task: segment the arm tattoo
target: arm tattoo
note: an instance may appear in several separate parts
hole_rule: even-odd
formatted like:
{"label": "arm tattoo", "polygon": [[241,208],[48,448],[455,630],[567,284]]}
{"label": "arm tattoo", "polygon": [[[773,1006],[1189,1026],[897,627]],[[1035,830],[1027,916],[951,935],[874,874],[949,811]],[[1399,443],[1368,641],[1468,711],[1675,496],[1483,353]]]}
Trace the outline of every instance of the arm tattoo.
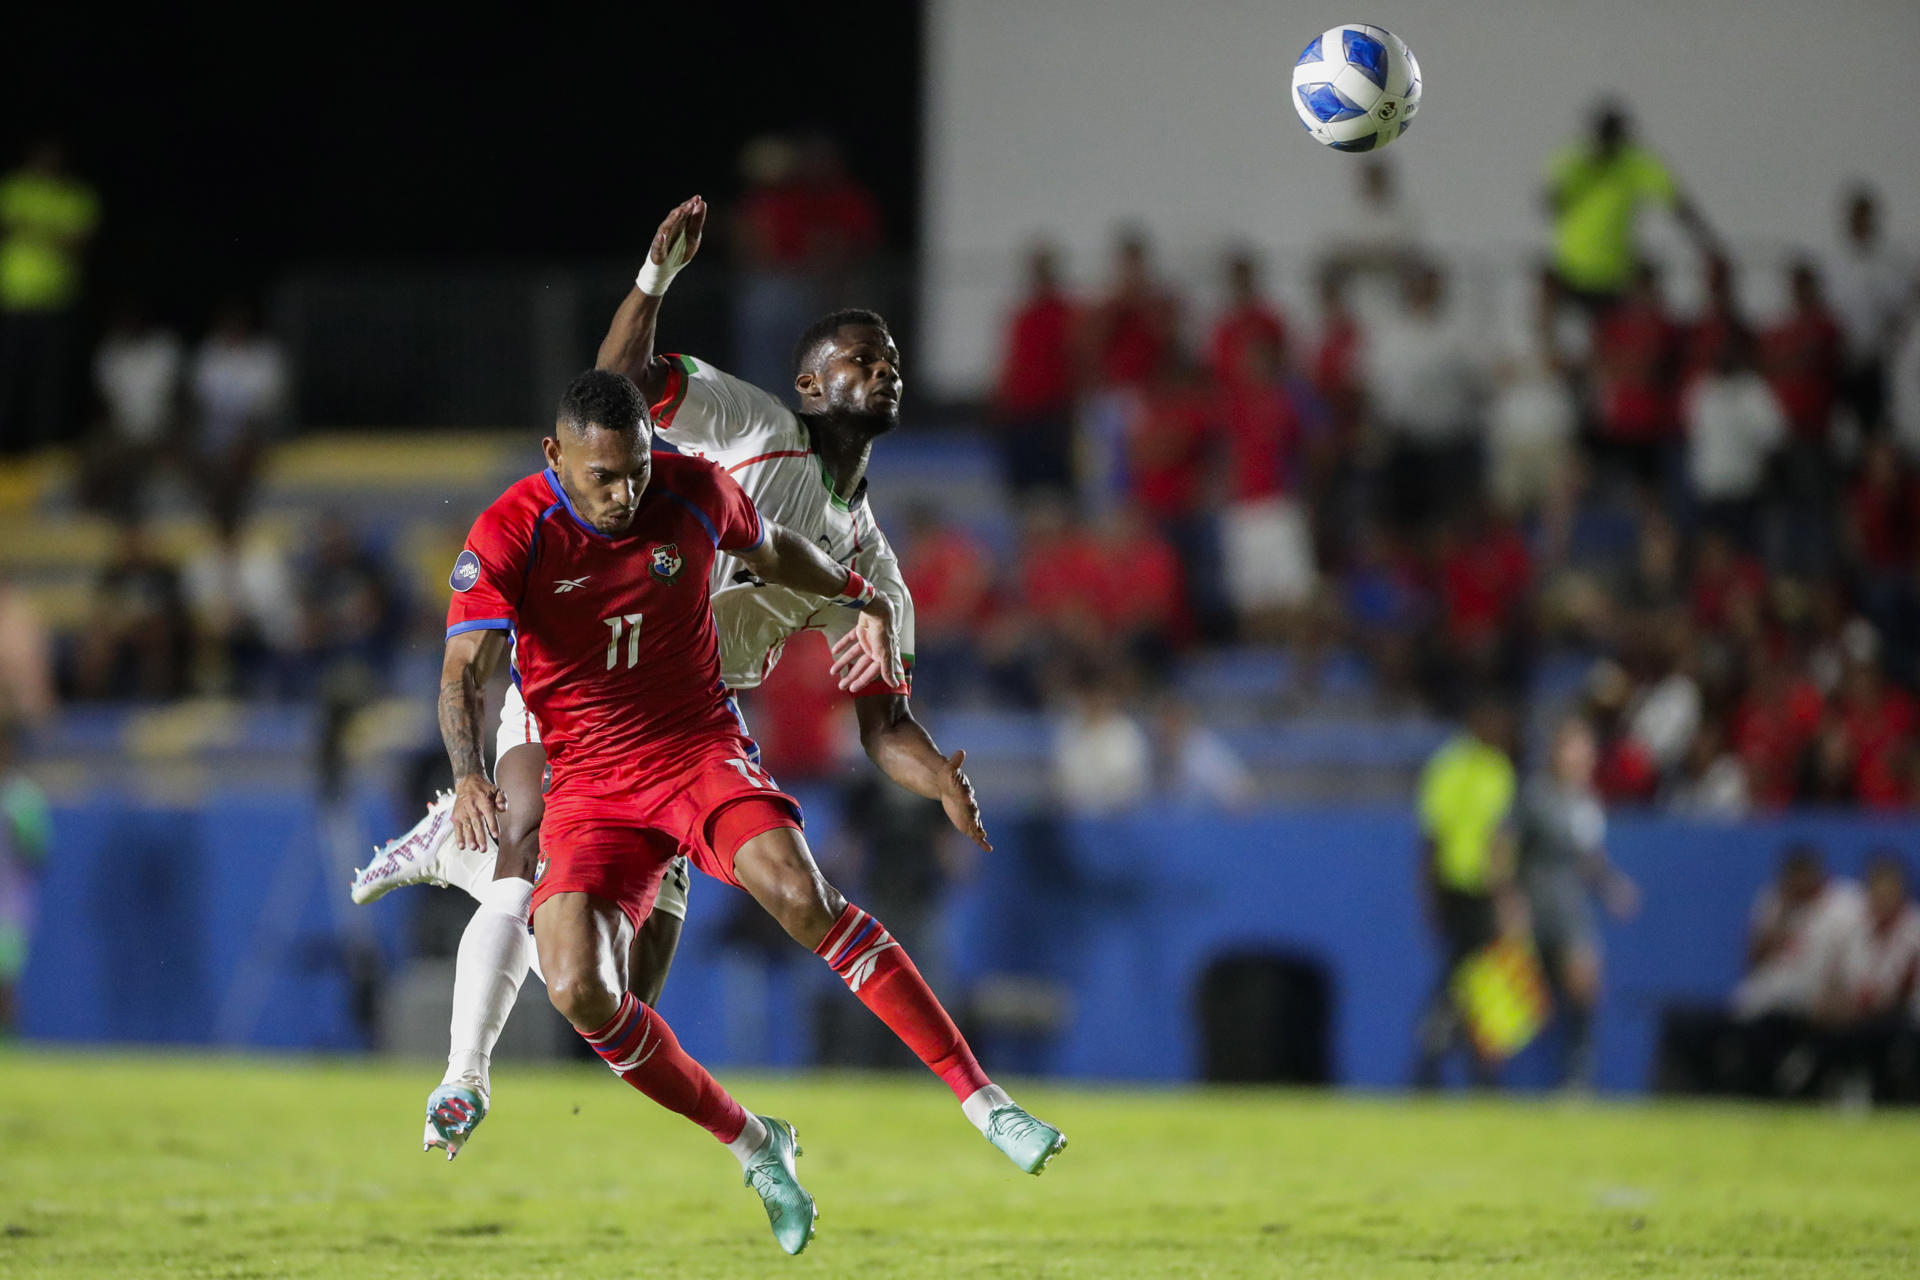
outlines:
{"label": "arm tattoo", "polygon": [[480,688],[470,665],[457,678],[444,680],[440,688],[438,704],[438,722],[456,780],[473,773],[484,773],[484,760],[478,727],[481,707]]}

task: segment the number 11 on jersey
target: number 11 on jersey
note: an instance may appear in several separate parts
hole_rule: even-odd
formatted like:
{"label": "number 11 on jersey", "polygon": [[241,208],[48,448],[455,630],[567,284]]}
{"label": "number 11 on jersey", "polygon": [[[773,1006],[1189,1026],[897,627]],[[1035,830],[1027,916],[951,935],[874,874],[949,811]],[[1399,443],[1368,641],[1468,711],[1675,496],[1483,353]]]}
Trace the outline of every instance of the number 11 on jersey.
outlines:
{"label": "number 11 on jersey", "polygon": [[610,637],[607,645],[606,664],[608,670],[613,670],[618,666],[620,643],[624,634],[626,641],[626,667],[630,669],[636,666],[638,660],[643,613],[608,616],[601,621],[610,629]]}

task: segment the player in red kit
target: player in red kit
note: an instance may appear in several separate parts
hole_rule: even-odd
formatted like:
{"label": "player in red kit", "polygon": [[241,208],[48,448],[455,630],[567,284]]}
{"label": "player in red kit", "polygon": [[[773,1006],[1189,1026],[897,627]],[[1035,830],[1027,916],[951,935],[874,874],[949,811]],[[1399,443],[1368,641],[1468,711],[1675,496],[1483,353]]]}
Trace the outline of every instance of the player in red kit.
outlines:
{"label": "player in red kit", "polygon": [[800,810],[759,767],[723,685],[708,586],[715,555],[730,553],[761,579],[861,609],[842,684],[901,679],[890,606],[869,585],[798,536],[761,519],[738,485],[707,460],[651,452],[646,404],[630,380],[593,370],[570,386],[546,449],[550,468],[517,484],[481,516],[456,564],[439,714],[457,780],[453,822],[473,841],[496,831],[505,800],[485,775],[480,743],[480,688],[513,637],[517,678],[528,709],[541,723],[552,771],[532,900],[535,941],[551,1000],[616,1072],[654,1100],[708,1128],[740,1158],[784,1248],[798,1253],[812,1236],[813,1202],[794,1178],[792,1127],[748,1114],[682,1050],[662,1019],[627,990],[631,949],[670,860],[681,854],[714,878],[745,888],[799,940],[819,952],[861,998],[946,1081],[997,1147],[1037,1170],[1065,1141],[993,1086],[911,962],[879,923],[846,902],[820,875],[800,834]]}

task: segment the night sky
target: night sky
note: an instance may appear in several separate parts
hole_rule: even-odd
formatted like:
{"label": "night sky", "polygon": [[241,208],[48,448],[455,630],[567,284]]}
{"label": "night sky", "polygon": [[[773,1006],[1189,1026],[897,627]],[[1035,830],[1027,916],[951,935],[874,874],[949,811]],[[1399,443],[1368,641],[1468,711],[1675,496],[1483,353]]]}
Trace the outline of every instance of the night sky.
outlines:
{"label": "night sky", "polygon": [[486,5],[468,26],[426,23],[391,7],[370,18],[342,10],[272,6],[166,14],[41,3],[36,13],[8,15],[0,39],[0,164],[12,168],[29,138],[50,130],[67,138],[76,169],[100,190],[106,216],[90,267],[94,302],[130,287],[184,320],[228,289],[262,290],[282,267],[304,263],[570,259],[634,252],[669,205],[696,190],[719,202],[736,191],[735,160],[742,141],[763,131],[819,127],[841,139],[853,170],[879,196],[895,247],[911,247],[917,213],[919,114],[919,15],[910,3],[840,10],[825,6],[696,4],[606,6],[603,18],[497,20]]}

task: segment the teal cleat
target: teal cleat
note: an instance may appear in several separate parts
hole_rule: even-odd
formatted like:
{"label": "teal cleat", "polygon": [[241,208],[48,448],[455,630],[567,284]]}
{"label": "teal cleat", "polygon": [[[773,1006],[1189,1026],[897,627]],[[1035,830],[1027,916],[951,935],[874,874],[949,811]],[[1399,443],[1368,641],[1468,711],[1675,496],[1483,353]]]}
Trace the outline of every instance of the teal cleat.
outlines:
{"label": "teal cleat", "polygon": [[793,1125],[785,1121],[760,1115],[769,1132],[769,1139],[746,1168],[744,1182],[761,1197],[777,1242],[788,1255],[797,1255],[804,1251],[814,1235],[818,1212],[813,1198],[798,1182],[793,1160],[802,1153]]}
{"label": "teal cleat", "polygon": [[991,1111],[986,1131],[987,1139],[1024,1172],[1037,1177],[1067,1144],[1067,1139],[1061,1131],[1039,1120],[1016,1104],[1010,1103]]}
{"label": "teal cleat", "polygon": [[449,1161],[453,1159],[487,1114],[488,1105],[485,1093],[476,1087],[443,1084],[434,1090],[428,1100],[423,1150],[444,1147]]}

